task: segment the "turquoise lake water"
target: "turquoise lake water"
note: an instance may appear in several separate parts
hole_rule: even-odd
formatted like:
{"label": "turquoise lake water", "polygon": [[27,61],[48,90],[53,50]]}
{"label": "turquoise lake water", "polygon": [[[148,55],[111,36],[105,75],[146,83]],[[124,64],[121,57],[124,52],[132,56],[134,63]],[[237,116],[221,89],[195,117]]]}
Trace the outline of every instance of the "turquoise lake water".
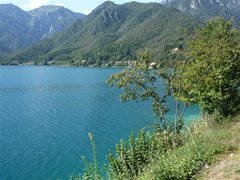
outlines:
{"label": "turquoise lake water", "polygon": [[[105,163],[105,156],[109,149],[114,149],[114,145],[122,138],[126,139],[132,130],[136,131],[146,126],[151,126],[154,121],[151,109],[150,102],[140,103],[132,102],[124,103],[119,101],[120,90],[108,87],[105,82],[111,74],[118,72],[122,69],[100,68],[75,68],[53,67],[28,67],[2,66],[0,69],[0,179],[5,180],[28,180],[67,179],[72,174],[77,175],[82,172],[82,163],[81,156],[84,155],[87,159],[91,159],[91,147],[88,138],[88,132],[93,133],[96,142],[98,159],[101,164]],[[186,113],[186,119],[188,122],[198,117],[199,111],[196,106],[188,109]],[[174,109],[174,102],[170,100],[169,105]],[[173,118],[174,114],[170,113],[167,118]]]}

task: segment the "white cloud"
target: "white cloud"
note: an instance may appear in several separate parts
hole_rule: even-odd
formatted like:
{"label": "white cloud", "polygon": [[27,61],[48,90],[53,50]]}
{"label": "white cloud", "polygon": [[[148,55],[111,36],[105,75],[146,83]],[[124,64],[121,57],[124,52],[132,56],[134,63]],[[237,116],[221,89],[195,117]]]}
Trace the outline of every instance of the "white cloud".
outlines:
{"label": "white cloud", "polygon": [[22,6],[22,8],[25,8],[23,9],[29,10],[37,8],[41,6],[49,4],[49,0],[32,0],[27,4]]}

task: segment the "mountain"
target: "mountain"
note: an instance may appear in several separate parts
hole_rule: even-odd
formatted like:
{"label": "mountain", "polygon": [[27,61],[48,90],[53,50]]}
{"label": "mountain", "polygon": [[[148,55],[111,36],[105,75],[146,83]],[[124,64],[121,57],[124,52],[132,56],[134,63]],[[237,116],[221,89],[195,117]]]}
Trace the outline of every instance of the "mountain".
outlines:
{"label": "mountain", "polygon": [[26,12],[16,6],[12,4],[0,4],[0,54],[13,52],[19,49],[27,46],[37,41],[46,37],[50,37],[57,32],[61,31],[67,26],[71,24],[77,19],[84,16],[82,14],[73,12],[65,8],[57,6],[44,6],[34,10]]}
{"label": "mountain", "polygon": [[0,53],[9,52],[10,52],[25,46],[29,44],[31,44],[32,41],[30,37],[33,37],[37,35],[33,32],[28,30],[28,26],[27,22],[29,21],[30,17],[28,14],[16,6],[15,6],[11,4],[1,4],[0,7]]}
{"label": "mountain", "polygon": [[135,60],[139,52],[147,48],[151,49],[152,59],[155,61],[160,61],[165,63],[170,59],[172,60],[176,58],[174,53],[171,53],[174,48],[183,48],[186,40],[191,34],[194,28],[199,24],[192,18],[171,7],[166,7],[158,3],[141,3],[133,2],[120,5],[114,4],[113,2],[107,1],[99,6],[87,16],[78,20],[71,26],[55,36],[51,38],[43,40],[24,50],[11,58],[11,61],[1,63],[24,63],[47,64],[63,64],[80,65],[103,64],[110,64],[114,61],[122,61]]}
{"label": "mountain", "polygon": [[235,21],[235,22],[239,27],[240,17],[240,1],[238,0],[165,0],[164,4],[170,6],[174,7],[180,10],[188,15],[194,16],[196,18],[200,20],[206,21],[210,18],[216,16],[221,16],[228,20],[230,20],[233,16]]}
{"label": "mountain", "polygon": [[47,6],[43,6],[41,7],[28,12],[28,14],[32,17],[31,20],[30,24],[40,31],[41,37],[39,38],[50,37],[57,32],[62,31],[65,27],[70,25],[71,24],[77,19],[83,17],[84,15],[79,13],[75,13],[71,11],[70,10],[60,6],[56,6],[51,5]]}

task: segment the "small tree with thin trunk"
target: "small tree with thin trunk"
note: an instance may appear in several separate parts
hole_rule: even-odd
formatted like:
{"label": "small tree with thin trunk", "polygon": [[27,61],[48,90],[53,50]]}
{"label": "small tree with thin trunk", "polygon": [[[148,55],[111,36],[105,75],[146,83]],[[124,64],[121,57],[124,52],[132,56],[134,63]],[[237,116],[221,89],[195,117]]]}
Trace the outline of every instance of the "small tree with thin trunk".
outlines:
{"label": "small tree with thin trunk", "polygon": [[[159,83],[162,79],[161,77],[165,74],[165,77],[167,77],[165,73],[163,73],[158,69],[156,64],[150,62],[149,54],[147,50],[140,55],[141,59],[140,61],[134,63],[134,64],[130,69],[126,69],[118,73],[111,76],[107,83],[111,85],[111,86],[115,85],[119,88],[123,90],[123,92],[120,97],[122,101],[135,100],[142,100],[140,101],[151,100],[152,102],[152,107],[154,114],[159,120],[161,126],[163,130],[167,130],[167,126],[165,116],[166,112],[169,110],[166,105],[167,97],[171,94],[167,87],[165,83]],[[159,87],[158,88],[159,84],[163,84],[163,87]]]}

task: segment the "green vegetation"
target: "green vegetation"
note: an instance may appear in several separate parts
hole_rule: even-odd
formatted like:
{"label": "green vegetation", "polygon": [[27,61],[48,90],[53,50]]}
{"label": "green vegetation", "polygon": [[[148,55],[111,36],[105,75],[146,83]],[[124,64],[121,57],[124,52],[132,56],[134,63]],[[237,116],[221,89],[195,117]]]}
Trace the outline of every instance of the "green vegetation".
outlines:
{"label": "green vegetation", "polygon": [[[226,0],[213,1],[205,0],[198,1],[182,0],[166,0],[164,4],[155,3],[143,4],[134,2],[118,5],[108,1],[97,7],[94,11],[84,18],[78,21],[54,37],[53,33],[63,30],[64,27],[73,23],[75,19],[83,15],[70,12],[66,9],[54,6],[46,6],[32,11],[26,12],[12,5],[0,5],[0,22],[1,26],[0,33],[0,54],[9,55],[5,58],[0,57],[0,64],[49,65],[84,66],[128,66],[128,61],[137,60],[137,55],[145,48],[150,48],[153,55],[151,60],[155,62],[160,62],[165,65],[171,66],[176,60],[180,60],[182,57],[172,51],[177,48],[181,50],[185,48],[185,42],[193,33],[195,27],[202,26],[202,22],[206,22],[212,17],[217,16],[221,16],[227,19],[234,17],[234,26],[239,27],[240,14],[239,12],[240,4],[238,1]],[[27,48],[17,52],[16,50],[27,46]],[[8,12],[14,12],[10,16]],[[54,28],[50,30],[50,25]],[[43,39],[39,43],[38,39]],[[28,46],[33,43],[34,41],[34,45]],[[47,39],[42,38],[47,37]]]}
{"label": "green vegetation", "polygon": [[50,65],[65,65],[88,66],[110,66],[119,64],[118,61],[125,62],[137,60],[137,54],[147,47],[151,49],[152,61],[159,62],[166,65],[172,65],[174,61],[179,59],[178,54],[171,53],[174,48],[183,49],[186,41],[192,34],[194,29],[199,23],[194,19],[185,15],[177,10],[169,7],[166,7],[158,3],[148,3],[146,4],[134,2],[121,5],[117,5],[111,2],[105,2],[87,16],[79,20],[63,32],[49,39],[45,39],[4,60],[0,60],[1,64],[9,64],[14,62],[19,64]]}
{"label": "green vegetation", "polygon": [[[116,146],[115,153],[108,153],[107,158],[109,164],[105,166],[110,180],[111,179],[189,179],[195,176],[203,168],[214,162],[217,155],[236,150],[240,148],[240,118],[239,114],[236,119],[225,117],[236,114],[235,101],[239,99],[239,69],[240,62],[238,38],[239,32],[231,29],[233,23],[225,21],[221,18],[216,18],[211,20],[205,28],[199,30],[195,38],[188,43],[188,49],[187,54],[188,60],[182,64],[169,71],[163,71],[159,69],[157,64],[151,64],[147,51],[141,55],[142,60],[135,63],[132,68],[111,76],[109,83],[123,89],[121,97],[123,101],[132,100],[152,100],[153,112],[161,121],[155,123],[152,131],[139,131],[136,138],[132,132],[128,141],[121,140]],[[165,123],[164,116],[167,110],[165,98],[171,93],[175,96],[177,100],[181,100],[187,103],[198,103],[202,109],[203,115],[200,121],[195,122],[188,128],[184,128],[178,101],[176,104],[176,110],[175,129]],[[156,83],[161,75],[166,81],[166,85],[167,89],[165,94],[159,93]],[[94,153],[94,162],[92,166],[91,176],[101,180],[97,167],[96,154]],[[96,148],[92,138],[91,140],[94,152]],[[216,99],[217,103],[211,103],[211,99]],[[217,112],[218,117],[213,116],[213,112]],[[84,176],[83,179],[89,179]]]}
{"label": "green vegetation", "polygon": [[[112,75],[108,82],[111,86],[115,85],[119,88],[123,89],[123,92],[121,96],[121,100],[125,101],[132,100],[139,100],[143,101],[148,100],[152,100],[152,108],[155,116],[160,119],[161,126],[165,131],[167,128],[165,117],[165,113],[169,110],[166,106],[166,101],[169,94],[167,90],[161,94],[157,91],[157,82],[160,81],[160,75],[162,75],[158,73],[159,70],[155,67],[158,65],[151,66],[151,64],[148,52],[146,52],[141,54],[141,60],[133,64],[132,68],[124,70],[117,74]],[[163,89],[163,87],[158,87]]]}
{"label": "green vegetation", "polygon": [[[92,134],[90,133],[89,132],[88,136],[91,143],[93,155],[93,163],[91,163],[89,164],[86,160],[84,156],[82,158],[84,163],[86,167],[84,171],[84,173],[82,177],[82,179],[94,179],[96,180],[101,179],[99,167],[97,159],[96,147],[94,138]],[[76,180],[79,178],[74,177],[70,178],[73,180],[76,179]]]}
{"label": "green vegetation", "polygon": [[166,153],[169,149],[173,149],[181,146],[184,140],[184,135],[174,133],[166,131],[162,132],[157,123],[154,128],[154,133],[150,133],[150,131],[144,133],[144,129],[138,132],[137,136],[135,139],[133,132],[130,136],[128,142],[121,140],[119,144],[116,145],[115,154],[110,153],[106,156],[109,163],[108,172],[111,179],[131,179],[138,176],[143,170],[147,165],[154,161],[154,159],[158,157],[158,155]]}
{"label": "green vegetation", "polygon": [[175,93],[175,96],[180,100],[190,104],[195,103],[199,104],[203,112],[210,114],[216,113],[219,117],[233,115],[234,113],[239,112],[240,106],[240,98],[239,94],[240,80],[240,44],[239,37],[240,31],[236,29],[232,29],[232,21],[226,21],[222,18],[214,18],[216,19],[211,19],[206,28],[197,31],[196,37],[188,43],[188,49],[187,56],[189,60],[184,62],[178,63],[175,72],[172,82],[174,87],[176,83],[179,87],[179,81],[181,87],[180,92]]}
{"label": "green vegetation", "polygon": [[120,97],[124,102],[130,100],[139,100],[143,101],[148,100],[152,101],[152,109],[154,113],[155,117],[159,119],[159,123],[161,127],[164,131],[170,131],[174,130],[177,132],[179,132],[184,124],[183,120],[184,112],[186,107],[186,103],[183,103],[183,107],[181,110],[180,105],[178,100],[176,103],[176,114],[175,118],[174,127],[170,126],[166,121],[165,116],[169,109],[166,105],[167,99],[170,95],[178,93],[179,89],[177,89],[175,85],[173,89],[173,84],[177,84],[177,82],[173,82],[172,77],[168,75],[172,73],[165,68],[161,68],[161,63],[150,63],[150,57],[148,51],[141,54],[141,60],[135,62],[130,69],[123,70],[122,72],[112,75],[108,81],[107,81],[111,86],[115,85],[123,90],[123,92]]}
{"label": "green vegetation", "polygon": [[[230,124],[220,125],[214,124],[214,127],[208,124],[213,120],[205,119],[201,119],[201,121],[194,123],[191,127],[184,145],[177,149],[170,150],[164,154],[159,154],[158,159],[154,162],[148,165],[145,169],[143,174],[135,179],[189,179],[198,173],[205,166],[207,166],[212,163],[216,161],[216,155],[224,153],[228,151],[233,151],[240,148],[240,125],[235,122]],[[240,122],[240,116],[236,117],[237,122]]]}
{"label": "green vegetation", "polygon": [[[162,132],[159,127],[156,127],[154,132],[149,132],[139,131],[136,139],[132,133],[128,141],[121,140],[116,146],[115,154],[109,153],[107,157],[109,164],[106,168],[108,175],[108,179],[164,179],[189,179],[196,176],[204,166],[208,166],[216,161],[216,157],[221,154],[228,152],[233,152],[240,149],[240,117],[239,115],[234,118],[231,118],[230,121],[224,124],[216,124],[216,121],[206,116],[192,124],[188,130],[179,134],[172,132]],[[105,179],[99,176],[99,171],[96,171],[96,164],[95,159],[93,164],[88,165],[83,177],[71,177],[70,180],[89,179]]]}
{"label": "green vegetation", "polygon": [[240,152],[238,149],[238,151],[227,153],[218,157],[217,160],[218,163],[215,163],[210,166],[202,171],[199,175],[196,176],[196,179],[239,179],[240,177]]}

